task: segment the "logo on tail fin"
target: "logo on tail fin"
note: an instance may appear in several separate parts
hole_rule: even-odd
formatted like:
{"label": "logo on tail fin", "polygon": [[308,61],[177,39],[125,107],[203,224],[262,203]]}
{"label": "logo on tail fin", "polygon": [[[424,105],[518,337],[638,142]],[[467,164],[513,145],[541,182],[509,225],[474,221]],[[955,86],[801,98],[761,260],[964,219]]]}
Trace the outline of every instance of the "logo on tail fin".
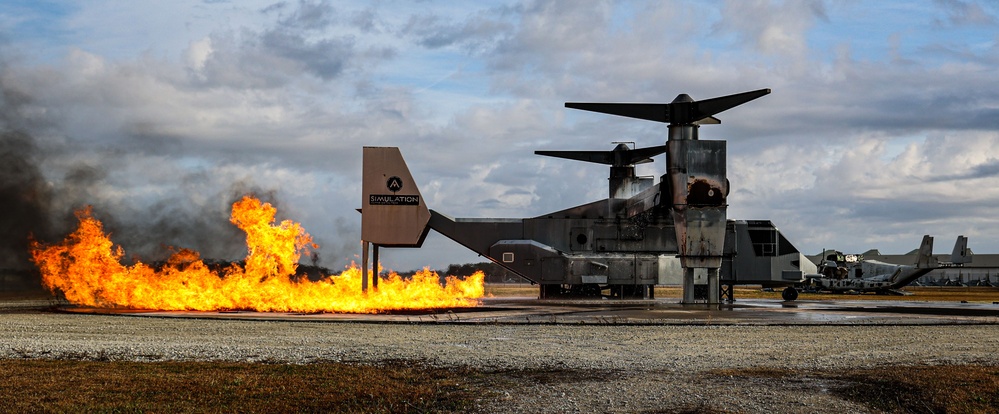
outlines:
{"label": "logo on tail fin", "polygon": [[397,192],[403,189],[403,180],[397,176],[391,176],[386,183],[386,188],[394,194],[389,195],[387,194],[373,194],[369,195],[369,204],[374,205],[398,205],[415,206],[420,204],[420,195],[398,195]]}
{"label": "logo on tail fin", "polygon": [[403,186],[402,180],[397,176],[392,176],[387,181],[386,185],[389,191],[395,193],[401,190]]}

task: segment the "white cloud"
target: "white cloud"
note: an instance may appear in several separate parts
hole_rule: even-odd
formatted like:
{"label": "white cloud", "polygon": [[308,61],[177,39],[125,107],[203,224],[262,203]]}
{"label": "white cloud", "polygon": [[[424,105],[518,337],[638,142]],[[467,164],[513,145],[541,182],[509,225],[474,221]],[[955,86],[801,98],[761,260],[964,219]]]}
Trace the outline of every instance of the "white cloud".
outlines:
{"label": "white cloud", "polygon": [[[60,206],[91,201],[132,219],[153,205],[165,212],[202,209],[223,214],[232,191],[254,189],[273,195],[322,242],[324,261],[349,260],[358,232],[360,149],[363,145],[400,146],[432,207],[460,217],[533,216],[605,197],[607,167],[532,155],[538,149],[610,150],[612,141],[636,141],[640,147],[662,144],[665,125],[565,109],[563,101],[669,101],[682,92],[700,99],[770,86],[773,94],[719,115],[724,123],[701,128],[702,139],[728,139],[732,218],[772,219],[807,253],[827,247],[855,250],[907,251],[925,231],[945,236],[966,231],[975,251],[989,251],[999,240],[999,226],[989,209],[999,201],[999,94],[990,88],[996,63],[993,7],[979,2],[943,2],[949,21],[934,26],[933,6],[826,2],[737,1],[733,2],[537,2],[476,4],[315,2],[159,5],[152,9],[114,2],[91,3],[54,24],[72,28],[77,40],[51,39],[66,55],[53,63],[8,60],[0,78],[31,98],[16,111],[48,154],[45,175],[63,189]],[[396,269],[445,265],[456,250],[435,239],[435,248],[399,253]],[[12,45],[35,44],[45,39],[22,39],[11,33]],[[660,159],[644,170],[659,176],[665,167]],[[879,7],[899,11],[879,21]],[[911,30],[912,21],[920,21],[928,30]],[[173,235],[180,228],[156,227]]]}
{"label": "white cloud", "polygon": [[936,0],[937,5],[942,8],[947,15],[946,21],[937,20],[938,24],[943,24],[959,26],[964,25],[994,25],[997,21],[994,13],[989,11],[981,4],[975,1],[947,0]]}
{"label": "white cloud", "polygon": [[198,73],[203,71],[208,60],[213,51],[212,46],[211,38],[206,37],[197,41],[191,42],[185,53],[185,57],[188,69]]}
{"label": "white cloud", "polygon": [[765,54],[781,56],[792,59],[799,59],[807,55],[807,33],[816,20],[826,18],[823,2],[817,1],[802,1],[757,0],[753,1],[727,1],[722,12],[722,19],[715,24],[716,29],[723,31],[734,31],[741,40],[751,45],[757,50]]}

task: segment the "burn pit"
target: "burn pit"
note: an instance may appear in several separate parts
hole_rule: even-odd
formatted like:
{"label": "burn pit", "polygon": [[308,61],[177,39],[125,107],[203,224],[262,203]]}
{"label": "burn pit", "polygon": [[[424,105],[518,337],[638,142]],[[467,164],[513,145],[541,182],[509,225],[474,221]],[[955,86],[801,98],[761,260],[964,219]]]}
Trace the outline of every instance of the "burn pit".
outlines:
{"label": "burn pit", "polygon": [[364,292],[361,288],[361,271],[356,265],[347,268],[338,274],[314,278],[297,276],[301,254],[317,247],[299,223],[287,220],[275,224],[276,208],[248,195],[234,204],[230,221],[245,232],[248,254],[242,262],[231,262],[223,266],[208,264],[194,250],[180,249],[161,267],[138,262],[129,266],[121,263],[125,253],[121,247],[114,245],[100,223],[87,208],[77,212],[79,227],[62,242],[50,245],[33,242],[31,248],[32,259],[41,272],[43,286],[77,306],[110,309],[148,309],[170,311],[219,311],[242,310],[262,312],[327,313],[376,313],[394,311],[438,309],[456,309],[476,307],[484,293],[484,275],[480,273],[461,279],[453,277],[442,278],[435,272],[425,268],[407,279],[392,271],[381,276],[378,290]]}

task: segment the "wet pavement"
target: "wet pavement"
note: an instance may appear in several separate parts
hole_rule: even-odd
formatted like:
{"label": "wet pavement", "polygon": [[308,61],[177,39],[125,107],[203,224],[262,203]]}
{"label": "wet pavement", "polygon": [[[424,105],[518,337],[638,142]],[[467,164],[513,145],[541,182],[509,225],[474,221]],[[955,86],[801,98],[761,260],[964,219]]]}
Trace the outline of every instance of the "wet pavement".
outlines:
{"label": "wet pavement", "polygon": [[738,300],[732,304],[710,305],[703,304],[681,305],[674,299],[640,300],[540,300],[533,298],[505,298],[483,298],[480,307],[430,310],[400,311],[378,314],[341,314],[327,313],[315,314],[239,311],[204,312],[194,311],[153,311],[104,309],[81,307],[60,307],[61,312],[111,314],[141,317],[190,318],[335,322],[394,323],[505,324],[580,324],[603,325],[930,325],[953,324],[999,324],[999,304],[913,301],[799,301],[787,302],[759,299]]}

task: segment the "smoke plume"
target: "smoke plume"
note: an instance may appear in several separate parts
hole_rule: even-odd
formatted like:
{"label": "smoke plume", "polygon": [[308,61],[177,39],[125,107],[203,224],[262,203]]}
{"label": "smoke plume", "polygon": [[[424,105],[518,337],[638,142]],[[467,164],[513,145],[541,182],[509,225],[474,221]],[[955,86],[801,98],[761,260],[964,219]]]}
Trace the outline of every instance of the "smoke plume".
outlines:
{"label": "smoke plume", "polygon": [[[28,100],[27,96],[10,87],[0,77],[0,268],[22,270],[29,268],[27,248],[29,237],[49,237],[51,233],[51,224],[49,220],[51,193],[39,167],[42,156],[21,115]],[[4,67],[0,63],[0,71]]]}

